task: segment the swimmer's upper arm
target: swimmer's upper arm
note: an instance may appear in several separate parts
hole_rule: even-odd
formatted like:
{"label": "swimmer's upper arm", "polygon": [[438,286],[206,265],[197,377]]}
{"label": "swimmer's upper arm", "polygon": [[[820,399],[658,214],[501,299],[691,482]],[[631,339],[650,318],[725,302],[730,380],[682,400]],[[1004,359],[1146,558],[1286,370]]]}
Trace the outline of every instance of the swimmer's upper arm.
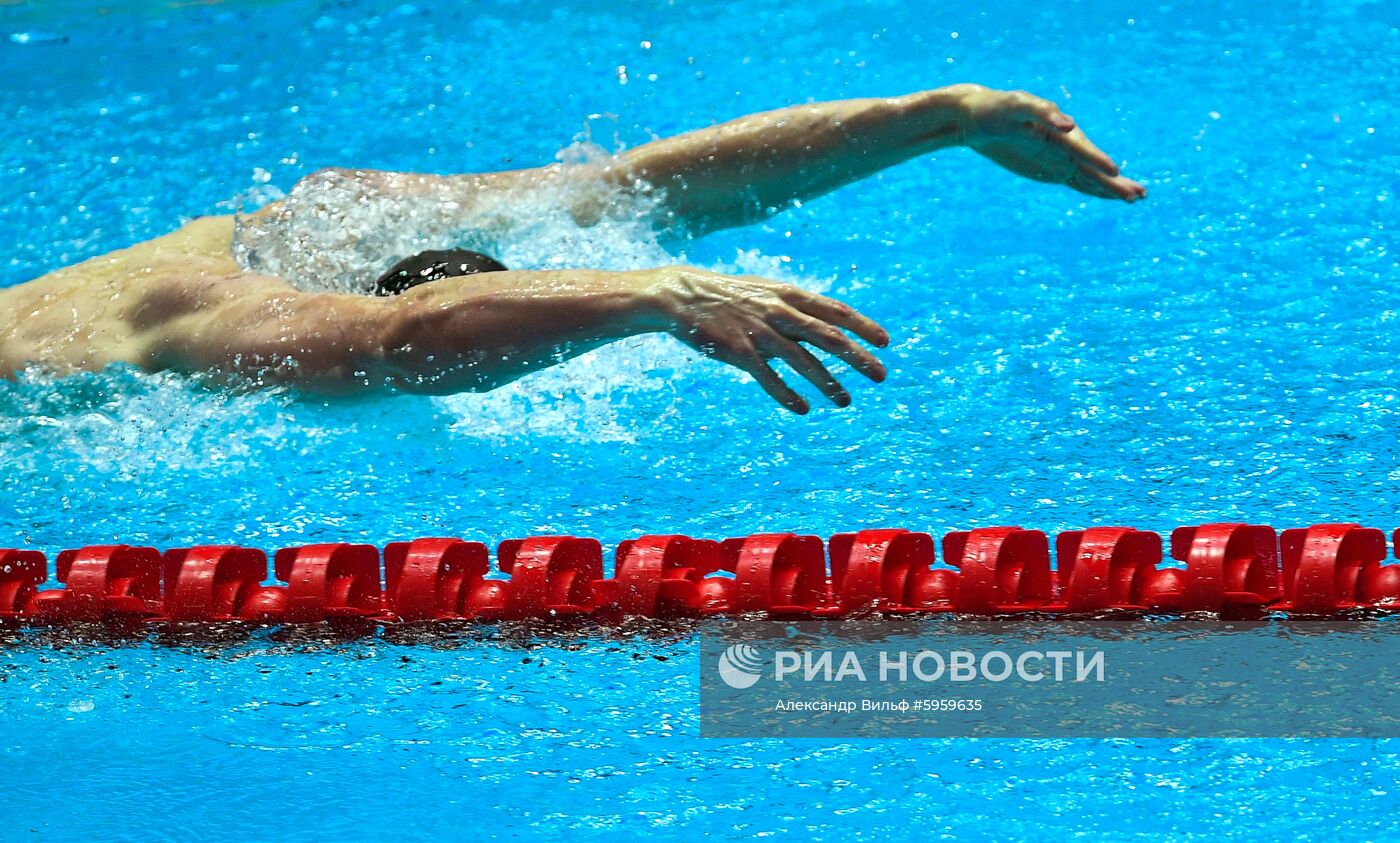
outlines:
{"label": "swimmer's upper arm", "polygon": [[144,324],[137,324],[143,338],[143,364],[148,369],[224,374],[262,385],[287,384],[318,392],[353,392],[381,387],[387,380],[382,337],[387,300],[347,294],[297,291],[278,279],[246,272],[211,284],[207,279],[191,283],[176,282],[147,295]]}

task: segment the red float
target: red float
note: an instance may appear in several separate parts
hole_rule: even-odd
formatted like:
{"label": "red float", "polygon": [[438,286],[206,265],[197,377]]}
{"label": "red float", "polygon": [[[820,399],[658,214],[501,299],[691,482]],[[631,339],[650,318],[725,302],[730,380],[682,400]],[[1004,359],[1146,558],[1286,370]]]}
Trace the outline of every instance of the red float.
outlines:
{"label": "red float", "polygon": [[617,549],[615,560],[614,592],[602,601],[614,605],[626,614],[662,618],[692,616],[727,611],[730,605],[733,579],[709,576],[727,570],[725,554],[719,542],[674,535],[655,535],[622,542]]}
{"label": "red float", "polygon": [[832,597],[829,614],[842,617],[874,611],[889,613],[903,613],[941,608],[951,610],[953,601],[941,593],[949,580],[938,575],[952,572],[937,572],[931,569],[935,559],[933,539],[929,534],[890,529],[833,535],[829,542],[831,569]]}
{"label": "red float", "polygon": [[36,592],[31,601],[35,615],[49,622],[92,622],[117,619],[136,619],[159,616],[163,611],[161,584],[162,572],[161,556],[155,548],[121,545],[109,545],[62,551],[56,559],[57,577],[67,588]]}
{"label": "red float", "polygon": [[276,612],[281,611],[280,619],[288,623],[313,623],[335,618],[345,619],[366,618],[376,615],[381,608],[379,553],[375,546],[348,544],[320,544],[278,550],[274,557],[274,567],[277,579],[287,584],[284,588],[262,588],[251,608],[259,619],[272,619]]}
{"label": "red float", "polygon": [[512,618],[579,615],[589,613],[594,607],[593,595],[596,582],[603,579],[601,546],[598,540],[568,536],[552,536],[503,541],[498,548],[498,561],[502,571],[512,575],[505,593],[505,616]]}
{"label": "red float", "polygon": [[466,619],[492,614],[500,615],[504,610],[503,583],[485,580],[490,570],[488,549],[484,544],[451,538],[425,538],[409,542],[391,543],[384,548],[386,606],[397,620],[407,622]]}
{"label": "red float", "polygon": [[1159,574],[1157,567],[1163,556],[1161,535],[1125,527],[1096,527],[1085,530],[1060,533],[1056,540],[1057,580],[1059,599],[1055,608],[1072,613],[1094,613],[1112,610],[1142,611],[1154,605],[1152,587]]}
{"label": "red float", "polygon": [[817,536],[802,536],[789,534],[762,534],[725,540],[722,544],[726,569],[734,574],[733,595],[730,610],[737,613],[763,612],[782,617],[810,615],[820,608],[826,596],[826,564],[823,543]]}
{"label": "red float", "polygon": [[1363,528],[1355,524],[1322,524],[1303,529],[1285,530],[1281,537],[1284,600],[1270,608],[1302,614],[1329,614],[1366,605],[1376,601],[1364,587],[1376,581],[1375,573],[1387,555],[1386,538],[1380,530]]}
{"label": "red float", "polygon": [[268,574],[267,558],[263,551],[231,546],[201,546],[166,551],[164,555],[165,617],[172,621],[185,622],[226,621],[244,619],[245,605],[260,589]]}
{"label": "red float", "polygon": [[1220,612],[1230,609],[1259,609],[1278,599],[1281,595],[1278,559],[1278,538],[1273,527],[1230,523],[1177,528],[1172,532],[1170,542],[1172,557],[1186,563],[1184,574],[1174,576],[1172,582],[1181,586],[1177,592],[1160,589],[1156,591],[1159,606],[1182,611]]}
{"label": "red float", "polygon": [[1051,602],[1053,591],[1047,536],[1042,532],[1013,527],[994,527],[947,534],[943,539],[944,559],[960,570],[954,605],[957,611],[974,614],[998,614],[1039,610]]}
{"label": "red float", "polygon": [[26,615],[39,585],[47,580],[47,560],[41,552],[11,549],[0,549],[0,621],[20,619]]}

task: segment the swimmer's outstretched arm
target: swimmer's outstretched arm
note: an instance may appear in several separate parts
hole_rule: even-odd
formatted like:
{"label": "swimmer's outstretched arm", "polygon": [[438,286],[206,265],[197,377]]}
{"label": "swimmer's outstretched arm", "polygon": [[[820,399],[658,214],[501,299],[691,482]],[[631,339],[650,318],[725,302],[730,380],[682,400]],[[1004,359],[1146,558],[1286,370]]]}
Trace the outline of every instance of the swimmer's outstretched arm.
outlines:
{"label": "swimmer's outstretched arm", "polygon": [[774,399],[792,412],[807,413],[808,403],[780,378],[767,361],[780,358],[840,407],[850,403],[850,395],[804,343],[834,355],[874,381],[884,380],[885,368],[843,329],[881,347],[890,339],[879,325],[840,302],[793,287],[757,278],[726,276],[684,266],[631,272],[587,271],[498,272],[422,285],[394,298],[293,291],[277,279],[255,276],[172,296],[187,301],[212,296],[151,330],[141,362],[149,368],[219,372],[326,392],[356,392],[388,387],[410,392],[434,394],[488,390],[618,339],[644,333],[667,332],[709,356],[749,372]]}
{"label": "swimmer's outstretched arm", "polygon": [[[1090,196],[1133,202],[1146,196],[1144,186],[1121,175],[1115,162],[1087,138],[1081,129],[1052,102],[1021,91],[1000,91],[973,84],[962,84],[890,98],[856,99],[801,105],[753,115],[639,146],[598,164],[547,167],[498,173],[444,175],[351,169],[322,170],[309,178],[356,185],[372,194],[402,200],[420,197],[413,219],[419,233],[460,227],[482,196],[498,191],[515,192],[570,183],[583,186],[602,180],[629,189],[661,188],[671,220],[695,235],[752,222],[915,157],[949,147],[967,146],[1016,174],[1039,181],[1063,184]],[[577,220],[587,225],[598,220],[607,198],[586,189],[566,198]],[[251,220],[280,213],[279,201],[254,214]]]}
{"label": "swimmer's outstretched arm", "polygon": [[[584,188],[561,196],[581,224],[597,222],[609,197],[588,188],[601,180],[628,189],[660,188],[670,220],[694,235],[749,223],[921,155],[953,146],[966,146],[1019,175],[1039,181],[1063,184],[1091,196],[1133,202],[1146,196],[1144,186],[1121,175],[1113,160],[1089,141],[1077,124],[1053,103],[1021,91],[999,91],[972,84],[962,84],[891,98],[846,100],[795,106],[758,114],[649,143],[598,163],[492,173],[448,175],[331,168],[309,176],[306,184],[326,183],[336,195],[376,196],[398,202],[398,216],[411,220],[416,234],[492,226],[492,212],[481,213],[483,197],[568,185]],[[249,226],[290,211],[280,200],[269,205],[244,221]]]}
{"label": "swimmer's outstretched arm", "polygon": [[1090,142],[1074,121],[1051,102],[1020,91],[1001,91],[964,83],[894,98],[849,100],[802,105],[749,116],[720,125],[649,143],[620,155],[607,167],[610,180],[625,184],[639,181],[664,189],[669,208],[695,233],[754,222],[798,201],[815,197],[915,157],[952,146],[967,146],[1017,174],[1040,181],[1064,184],[1088,195],[1132,202],[1147,195],[1143,186],[1122,176],[1113,160]]}

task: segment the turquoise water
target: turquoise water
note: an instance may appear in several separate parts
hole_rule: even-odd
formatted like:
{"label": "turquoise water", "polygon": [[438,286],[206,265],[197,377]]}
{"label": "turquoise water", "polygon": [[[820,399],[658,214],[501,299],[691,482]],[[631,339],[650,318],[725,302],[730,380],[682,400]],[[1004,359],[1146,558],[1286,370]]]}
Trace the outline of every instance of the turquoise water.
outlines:
{"label": "turquoise water", "polygon": [[[649,531],[718,537],[760,531],[899,526],[935,531],[1013,522],[1050,531],[1113,522],[1154,529],[1228,518],[1291,526],[1336,519],[1393,529],[1400,488],[1394,360],[1400,352],[1400,267],[1394,231],[1400,192],[1400,17],[1391,3],[1060,4],[742,3],[503,3],[465,9],[304,1],[93,11],[82,4],[0,6],[0,56],[0,285],[166,231],[191,216],[254,205],[322,165],[464,171],[543,164],[582,139],[614,148],[790,101],[899,93],[961,80],[1052,95],[1152,193],[1145,205],[1090,203],[1067,191],[1017,181],[965,151],[939,153],[752,227],[682,244],[662,244],[642,231],[575,230],[552,220],[508,249],[511,265],[544,266],[558,256],[618,269],[676,261],[770,275],[840,295],[892,329],[885,385],[850,379],[855,405],[788,417],[732,372],[657,338],[614,346],[491,395],[328,402],[275,393],[225,396],[174,377],[119,371],[54,381],[36,374],[0,386],[0,517],[15,544],[49,551],[95,542],[285,544],[452,534],[489,542],[529,533],[566,532],[614,541]],[[838,838],[1193,835],[1371,839],[1392,834],[1398,758],[1394,742],[718,742],[698,739],[695,641],[655,632],[637,636],[554,636],[512,643],[468,635],[431,642],[280,640],[74,644],[26,634],[0,650],[0,837],[287,838],[329,834],[612,838],[621,833]]]}

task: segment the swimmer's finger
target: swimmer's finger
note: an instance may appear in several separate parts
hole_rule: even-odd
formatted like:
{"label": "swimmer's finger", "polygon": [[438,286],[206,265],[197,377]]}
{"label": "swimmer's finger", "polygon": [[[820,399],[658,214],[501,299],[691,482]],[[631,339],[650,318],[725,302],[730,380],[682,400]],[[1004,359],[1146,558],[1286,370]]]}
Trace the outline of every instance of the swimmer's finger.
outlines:
{"label": "swimmer's finger", "polygon": [[1111,176],[1095,168],[1080,164],[1071,184],[1081,191],[1106,198],[1119,199],[1131,203],[1146,197],[1146,189],[1141,184],[1121,176]]}
{"label": "swimmer's finger", "polygon": [[1074,130],[1076,126],[1074,119],[1062,111],[1055,102],[1030,95],[1030,101],[1023,112],[1028,119],[1042,121],[1058,132],[1068,132]]}
{"label": "swimmer's finger", "polygon": [[771,397],[786,409],[800,415],[806,414],[810,408],[807,402],[784,382],[768,363],[755,354],[734,361],[735,365],[748,372]]}
{"label": "swimmer's finger", "polygon": [[851,331],[873,345],[880,347],[888,345],[890,338],[888,332],[873,320],[842,302],[795,287],[789,287],[779,291],[779,296],[789,304],[807,314],[829,323]]}
{"label": "swimmer's finger", "polygon": [[819,319],[795,313],[776,317],[769,323],[783,335],[791,339],[806,342],[836,356],[874,382],[882,382],[886,376],[885,366],[870,352],[856,343],[838,328]]}
{"label": "swimmer's finger", "polygon": [[1119,169],[1113,159],[1092,143],[1082,131],[1077,128],[1066,133],[1051,135],[1052,140],[1061,144],[1070,151],[1077,161],[1087,163],[1111,176],[1119,176]]}
{"label": "swimmer's finger", "polygon": [[1117,194],[1096,175],[1097,171],[1079,164],[1065,183],[1070,187],[1082,193],[1099,198],[1112,199],[1119,198]]}
{"label": "swimmer's finger", "polygon": [[827,368],[813,355],[795,342],[784,340],[774,346],[770,351],[785,361],[792,369],[810,382],[838,407],[850,406],[851,397]]}

